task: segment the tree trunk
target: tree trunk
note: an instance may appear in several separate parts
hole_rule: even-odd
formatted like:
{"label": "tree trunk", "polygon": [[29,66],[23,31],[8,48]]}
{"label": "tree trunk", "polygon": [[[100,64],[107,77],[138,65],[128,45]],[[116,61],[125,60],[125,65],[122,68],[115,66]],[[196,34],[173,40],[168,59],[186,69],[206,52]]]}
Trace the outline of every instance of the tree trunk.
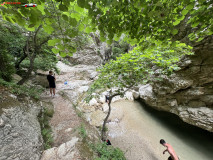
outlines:
{"label": "tree trunk", "polygon": [[[106,136],[105,134],[105,130],[106,124],[111,112],[111,103],[112,99],[116,96],[121,95],[120,93],[117,93],[109,97],[109,101],[108,106],[109,106],[109,110],[106,117],[105,118],[102,126],[101,135],[101,140],[104,141]],[[125,94],[125,91],[124,92]]]}
{"label": "tree trunk", "polygon": [[16,84],[20,85],[23,85],[30,77],[31,73],[33,70],[34,66],[34,62],[36,55],[35,53],[30,59],[30,65],[28,70],[25,76],[23,76],[23,78]]}
{"label": "tree trunk", "polygon": [[18,61],[15,65],[16,70],[17,72],[20,68],[20,64],[21,64],[23,60],[27,58],[27,55],[25,53]]}
{"label": "tree trunk", "polygon": [[111,100],[109,100],[108,107],[109,105],[109,110],[106,117],[105,116],[104,122],[102,126],[101,136],[101,140],[104,141],[105,139],[105,129],[106,123],[110,115],[111,111]]}
{"label": "tree trunk", "polygon": [[105,131],[106,124],[111,112],[111,105],[112,99],[116,96],[124,94],[130,89],[134,86],[132,85],[128,86],[126,86],[127,89],[121,93],[122,92],[116,93],[113,95],[109,97],[109,101],[108,106],[109,106],[109,110],[106,117],[105,118],[102,126],[101,135],[101,140],[104,141],[105,141],[106,138]]}

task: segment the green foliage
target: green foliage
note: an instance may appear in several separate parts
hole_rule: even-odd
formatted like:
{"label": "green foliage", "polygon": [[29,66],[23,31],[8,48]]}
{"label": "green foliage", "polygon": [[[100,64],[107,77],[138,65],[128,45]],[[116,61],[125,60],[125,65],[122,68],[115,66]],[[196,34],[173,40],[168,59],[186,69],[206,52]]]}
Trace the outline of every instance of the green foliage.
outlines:
{"label": "green foliage", "polygon": [[188,36],[191,41],[199,41],[208,35],[212,35],[213,31],[213,18],[211,15],[213,14],[212,1],[198,0],[199,1],[187,0],[175,0],[171,1],[167,0],[143,0],[145,1],[138,0],[130,1],[126,0],[118,1],[94,0],[93,1],[87,0],[73,0],[71,1],[48,0],[37,2],[38,7],[34,8],[27,8],[19,7],[15,8],[11,5],[5,5],[0,8],[0,12],[4,20],[24,26],[27,30],[34,31],[40,24],[48,35],[54,32],[59,33],[55,38],[60,40],[65,49],[60,51],[62,55],[66,54],[73,53],[73,48],[66,43],[66,37],[72,38],[76,36],[76,29],[87,33],[96,31],[96,29],[100,29],[100,39],[111,43],[113,39],[117,40],[123,33],[127,35],[129,39],[131,39],[132,43],[145,43],[147,38],[152,38],[153,40],[157,40],[165,42],[167,41],[180,32],[178,28],[180,25],[187,26],[191,31],[192,35]]}
{"label": "green foliage", "polygon": [[44,148],[45,150],[51,148],[53,144],[54,139],[53,141],[53,139],[52,130],[49,124],[49,121],[52,116],[53,116],[54,112],[54,110],[52,109],[44,108],[43,114],[42,111],[39,116],[39,120],[41,127],[41,132],[44,142]]}
{"label": "green foliage", "polygon": [[126,159],[123,152],[118,148],[114,148],[113,146],[107,146],[106,143],[99,143],[95,145],[92,144],[90,145],[94,152],[95,151],[98,155],[97,159],[96,157],[95,160],[126,160]]}
{"label": "green foliage", "polygon": [[12,79],[12,74],[16,73],[15,72],[14,64],[11,62],[13,61],[12,56],[11,56],[7,54],[6,55],[6,51],[2,52],[0,52],[0,79],[4,79],[6,81],[11,81]]}
{"label": "green foliage", "polygon": [[8,87],[10,91],[11,92],[17,95],[24,95],[29,96],[33,98],[38,100],[39,99],[41,94],[44,90],[45,89],[37,86],[21,85],[21,86],[16,84],[16,83],[11,82],[7,82],[2,79],[0,79],[0,85],[2,85]]}
{"label": "green foliage", "polygon": [[94,21],[101,33],[101,37],[106,38],[109,42],[116,38],[120,37],[122,33],[129,35],[129,38],[137,43],[142,43],[146,42],[146,38],[151,38],[154,40],[158,40],[166,42],[169,39],[174,37],[172,36],[179,33],[178,29],[179,25],[187,26],[187,28],[193,32],[194,37],[189,37],[191,41],[197,40],[213,33],[213,19],[211,15],[213,14],[213,10],[211,5],[212,1],[203,1],[183,0],[185,1],[175,0],[171,1],[165,0],[156,0],[152,1],[148,0],[140,1],[141,0],[129,1],[126,0],[122,1],[103,1],[94,0],[92,6],[88,12],[91,17],[96,20]]}
{"label": "green foliage", "polygon": [[42,129],[42,132],[41,133],[44,140],[44,148],[45,150],[51,148],[52,146],[53,140],[52,131],[49,127],[49,129],[44,129],[46,128]]}
{"label": "green foliage", "polygon": [[1,36],[0,43],[0,78],[1,78],[7,81],[11,81],[12,79],[12,74],[15,73],[14,62],[15,61],[14,57],[15,55],[19,55],[22,48],[23,47],[24,37],[20,32],[21,32],[21,29],[19,27],[9,23],[1,21],[0,24],[0,38]]}
{"label": "green foliage", "polygon": [[46,109],[45,107],[44,114],[49,117],[53,117],[54,111],[54,109]]}
{"label": "green foliage", "polygon": [[83,124],[82,123],[78,130],[80,135],[82,139],[85,139],[87,136],[87,132],[85,128],[85,125]]}
{"label": "green foliage", "polygon": [[[34,8],[27,8],[19,7],[15,8],[11,5],[5,5],[0,8],[0,13],[3,19],[11,23],[15,23],[29,31],[34,32],[41,26],[43,32],[47,33],[43,37],[50,37],[49,45],[54,47],[52,51],[56,54],[59,53],[63,58],[67,55],[71,55],[75,52],[77,47],[79,47],[76,41],[78,40],[72,40],[77,36],[82,35],[82,31],[89,26],[90,30],[94,28],[95,25],[90,26],[91,20],[87,17],[87,13],[86,9],[79,7],[78,4],[81,5],[82,1],[78,2],[78,3],[74,0],[70,1],[66,0],[65,1],[53,0],[49,0],[45,1],[41,1],[37,2],[38,6]],[[84,5],[88,7],[88,3]]]}
{"label": "green foliage", "polygon": [[[0,43],[0,52],[6,54],[8,54],[14,56],[20,55],[20,53],[24,46],[24,43],[26,39],[24,35],[22,34],[23,30],[22,28],[18,26],[5,21],[1,20],[0,25],[0,38],[1,36]],[[15,59],[11,60],[14,61],[14,60]]]}
{"label": "green foliage", "polygon": [[[56,71],[56,73],[59,73],[59,71],[57,67],[56,66],[56,65],[58,61],[55,54],[52,54],[50,50],[50,53],[45,54],[37,56],[37,58],[35,58],[34,63],[34,71],[36,72],[37,70],[41,70],[45,71],[52,70]],[[29,68],[30,64],[30,63],[29,59],[27,59],[23,61],[20,66],[22,67],[20,68]]]}
{"label": "green foliage", "polygon": [[112,57],[111,55],[110,59],[116,60],[116,57],[118,57],[122,54],[128,52],[129,46],[130,45],[126,42],[122,40],[123,41],[118,42],[114,42],[112,45]]}
{"label": "green foliage", "polygon": [[[146,84],[150,80],[157,79],[163,75],[167,75],[171,74],[174,70],[178,70],[179,68],[176,63],[183,55],[192,54],[191,50],[192,48],[183,43],[177,42],[174,43],[170,42],[166,45],[157,44],[157,41],[155,46],[150,46],[145,51],[141,46],[135,47],[133,51],[129,52],[130,53],[123,54],[115,60],[110,62],[103,66],[98,69],[100,73],[97,80],[91,86],[88,91],[88,95],[86,99],[87,103],[93,96],[93,93],[98,90],[98,92],[102,92],[108,89],[116,87],[119,88],[113,92],[123,95],[121,94],[124,92],[125,88],[129,88],[136,85],[141,84]],[[158,69],[158,73],[154,71],[154,67]]]}

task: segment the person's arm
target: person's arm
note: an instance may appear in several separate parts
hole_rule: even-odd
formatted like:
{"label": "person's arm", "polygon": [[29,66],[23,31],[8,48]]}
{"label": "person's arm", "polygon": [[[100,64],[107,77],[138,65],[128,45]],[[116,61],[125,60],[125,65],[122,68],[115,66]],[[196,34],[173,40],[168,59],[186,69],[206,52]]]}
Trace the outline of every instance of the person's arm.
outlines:
{"label": "person's arm", "polygon": [[56,80],[55,74],[54,73],[54,77],[53,75],[54,79],[55,82]]}
{"label": "person's arm", "polygon": [[166,151],[167,153],[168,149],[167,149],[163,151],[163,153],[164,155]]}

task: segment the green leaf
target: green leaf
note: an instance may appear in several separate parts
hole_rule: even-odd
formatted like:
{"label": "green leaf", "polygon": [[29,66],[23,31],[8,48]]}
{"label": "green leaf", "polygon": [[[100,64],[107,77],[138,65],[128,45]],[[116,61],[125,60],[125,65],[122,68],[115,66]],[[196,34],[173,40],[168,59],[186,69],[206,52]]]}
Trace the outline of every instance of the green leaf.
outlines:
{"label": "green leaf", "polygon": [[179,32],[177,31],[179,30],[175,29],[173,31],[172,29],[172,34],[175,35]]}
{"label": "green leaf", "polygon": [[105,40],[107,39],[103,36],[100,36],[100,40],[103,42],[107,41]]}
{"label": "green leaf", "polygon": [[120,37],[116,35],[114,38],[115,41],[119,41]]}
{"label": "green leaf", "polygon": [[59,6],[59,10],[64,11],[68,11],[68,7],[66,5],[60,4]]}
{"label": "green leaf", "polygon": [[68,21],[68,16],[64,14],[63,13],[62,18],[66,21]]}
{"label": "green leaf", "polygon": [[76,19],[78,22],[81,18],[81,15],[78,13],[73,13],[72,12],[71,17]]}
{"label": "green leaf", "polygon": [[107,39],[107,44],[110,45],[112,44],[112,40],[110,38],[108,41]]}
{"label": "green leaf", "polygon": [[196,22],[191,25],[193,28],[198,26],[199,25],[199,21],[197,22]]}
{"label": "green leaf", "polygon": [[188,12],[190,10],[185,9],[181,12],[183,13],[181,14],[185,16]]}
{"label": "green leaf", "polygon": [[190,3],[192,4],[187,5],[186,9],[189,10],[193,9],[194,7],[194,3]]}
{"label": "green leaf", "polygon": [[70,5],[70,0],[63,0],[64,6],[65,4],[68,8]]}
{"label": "green leaf", "polygon": [[49,34],[50,34],[55,30],[51,27],[53,26],[48,25],[44,25],[43,27],[45,32]]}
{"label": "green leaf", "polygon": [[54,39],[52,40],[48,40],[48,46],[55,46],[55,44],[60,42],[60,39]]}
{"label": "green leaf", "polygon": [[59,50],[55,48],[52,48],[52,52],[56,54],[59,53]]}
{"label": "green leaf", "polygon": [[85,6],[85,0],[77,0],[77,3],[79,7],[84,8]]}
{"label": "green leaf", "polygon": [[92,28],[91,27],[87,27],[85,30],[86,33],[91,33],[92,32]]}
{"label": "green leaf", "polygon": [[64,45],[57,45],[57,47],[61,50],[65,50],[65,49]]}
{"label": "green leaf", "polygon": [[76,4],[74,8],[76,9],[74,10],[80,13],[84,11],[85,10],[77,5]]}
{"label": "green leaf", "polygon": [[41,11],[42,15],[45,15],[44,8],[44,6],[43,5],[39,5],[38,4],[37,9]]}
{"label": "green leaf", "polygon": [[35,27],[28,28],[30,27],[26,24],[24,27],[29,31],[35,31]]}
{"label": "green leaf", "polygon": [[52,25],[50,24],[54,23],[52,19],[46,18],[45,21],[47,25]]}
{"label": "green leaf", "polygon": [[66,57],[67,55],[68,54],[64,52],[60,52],[60,56],[62,57]]}
{"label": "green leaf", "polygon": [[34,14],[30,15],[29,19],[30,17],[30,21],[32,24],[36,24],[37,20],[37,15],[32,15]]}
{"label": "green leaf", "polygon": [[205,37],[200,37],[196,42],[202,41],[204,38]]}
{"label": "green leaf", "polygon": [[27,27],[29,28],[33,28],[35,25],[36,24],[31,24]]}
{"label": "green leaf", "polygon": [[175,20],[177,21],[173,22],[174,27],[175,26],[179,24],[181,22],[179,20]]}
{"label": "green leaf", "polygon": [[71,24],[74,28],[77,24],[77,22],[75,18],[70,18],[69,20],[70,26]]}
{"label": "green leaf", "polygon": [[83,31],[85,28],[83,23],[81,23],[78,27],[79,31]]}

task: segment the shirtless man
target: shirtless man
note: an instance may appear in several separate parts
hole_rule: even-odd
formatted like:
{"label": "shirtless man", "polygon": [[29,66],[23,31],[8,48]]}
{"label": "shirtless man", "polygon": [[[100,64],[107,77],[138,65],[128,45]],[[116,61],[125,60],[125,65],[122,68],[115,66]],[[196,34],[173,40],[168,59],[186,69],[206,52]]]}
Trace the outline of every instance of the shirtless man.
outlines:
{"label": "shirtless man", "polygon": [[167,153],[167,150],[170,155],[171,156],[167,159],[170,160],[179,160],[179,159],[171,145],[165,142],[165,140],[161,139],[160,141],[160,145],[161,143],[164,147],[168,147],[167,148],[163,153],[164,155],[166,151]]}

